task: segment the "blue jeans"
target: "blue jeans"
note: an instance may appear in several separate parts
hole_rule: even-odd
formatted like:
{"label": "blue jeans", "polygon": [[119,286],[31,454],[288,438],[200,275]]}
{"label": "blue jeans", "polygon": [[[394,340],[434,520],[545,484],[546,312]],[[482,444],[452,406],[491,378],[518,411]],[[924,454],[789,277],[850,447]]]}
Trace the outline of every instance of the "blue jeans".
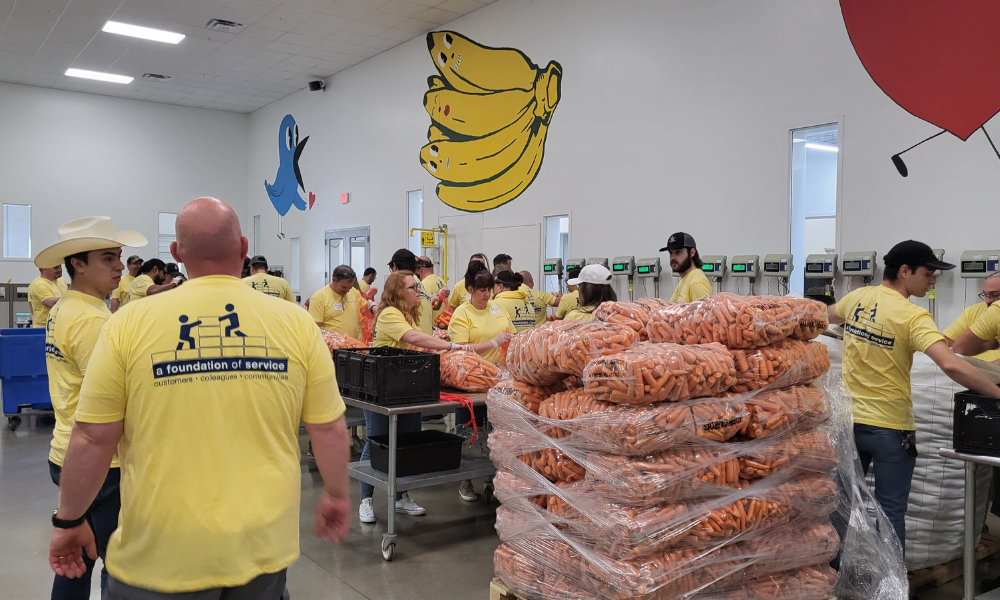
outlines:
{"label": "blue jeans", "polygon": [[867,475],[870,466],[874,463],[875,489],[875,497],[890,521],[905,552],[905,517],[916,458],[902,446],[904,435],[914,433],[862,424],[854,424],[855,441],[863,472]]}
{"label": "blue jeans", "polygon": [[[379,435],[387,435],[389,431],[389,416],[365,410],[364,414],[365,420],[366,438]],[[397,433],[418,432],[422,430],[422,417],[421,413],[397,415],[398,422]],[[364,482],[360,482],[360,499],[371,498],[374,492],[373,486]],[[361,461],[370,460],[370,443],[367,439],[361,457]],[[397,492],[396,501],[401,498],[403,492]]]}
{"label": "blue jeans", "polygon": [[[121,506],[119,491],[120,479],[120,468],[111,468],[95,499],[85,514],[86,520],[93,531],[99,556],[104,561],[109,540],[112,534],[116,530]],[[90,598],[91,578],[95,562],[84,553],[83,557],[87,570],[82,577],[72,579],[57,575],[54,578],[51,596],[52,600],[86,600]],[[49,461],[49,467],[51,480],[58,486],[60,482],[61,467]],[[101,576],[101,584],[102,598],[108,598],[108,575],[106,569],[102,567]]]}

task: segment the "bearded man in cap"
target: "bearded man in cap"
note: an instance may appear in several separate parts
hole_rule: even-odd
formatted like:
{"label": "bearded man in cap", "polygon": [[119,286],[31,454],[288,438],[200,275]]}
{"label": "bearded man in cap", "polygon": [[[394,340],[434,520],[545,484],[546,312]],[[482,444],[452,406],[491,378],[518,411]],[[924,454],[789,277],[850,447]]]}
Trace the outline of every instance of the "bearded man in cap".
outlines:
{"label": "bearded man in cap", "polygon": [[671,268],[680,278],[669,301],[689,302],[708,297],[712,295],[711,285],[701,269],[703,264],[694,239],[691,235],[683,232],[679,232],[670,236],[667,246],[661,248],[660,252],[669,251]]}

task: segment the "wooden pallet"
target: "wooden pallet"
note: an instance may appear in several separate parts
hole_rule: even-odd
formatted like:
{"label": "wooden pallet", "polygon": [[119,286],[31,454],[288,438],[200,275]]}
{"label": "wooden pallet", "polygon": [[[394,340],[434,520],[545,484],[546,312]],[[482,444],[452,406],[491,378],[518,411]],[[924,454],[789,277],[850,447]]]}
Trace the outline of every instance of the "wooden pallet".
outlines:
{"label": "wooden pallet", "polygon": [[[935,566],[913,571],[908,574],[911,594],[919,588],[932,583],[936,588],[963,575],[963,562],[961,557],[948,562]],[[1000,537],[989,534],[983,533],[979,544],[976,549],[976,558],[977,562],[985,558],[992,557],[1000,554]]]}
{"label": "wooden pallet", "polygon": [[490,600],[525,600],[520,596],[519,596],[506,587],[500,579],[494,578],[490,585]]}

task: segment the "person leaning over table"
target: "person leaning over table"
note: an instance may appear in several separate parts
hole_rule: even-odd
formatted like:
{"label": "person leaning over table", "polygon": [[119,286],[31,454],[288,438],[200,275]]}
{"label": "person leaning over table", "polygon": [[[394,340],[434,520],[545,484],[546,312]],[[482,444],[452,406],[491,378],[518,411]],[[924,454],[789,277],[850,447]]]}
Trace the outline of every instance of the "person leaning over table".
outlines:
{"label": "person leaning over table", "polygon": [[1000,273],[993,273],[984,281],[983,292],[979,295],[984,301],[968,308],[944,332],[945,336],[956,341],[951,346],[956,353],[971,356],[994,363],[1000,356],[1000,351],[997,350],[1000,337],[1000,303],[995,302],[1000,298]]}
{"label": "person leaning over table", "polygon": [[425,290],[431,299],[432,309],[432,319],[436,319],[444,309],[446,303],[440,300],[439,296],[442,290],[447,292],[445,283],[443,279],[434,273],[434,265],[428,256],[421,256],[417,258],[417,269],[415,273],[420,280]]}
{"label": "person leaning over table", "polygon": [[[420,285],[411,271],[394,271],[387,279],[376,314],[374,346],[407,349],[414,347],[431,350],[446,350],[471,347],[438,339],[419,330],[420,310]],[[374,487],[361,481],[360,492],[359,520],[363,523],[376,523],[372,501]],[[366,437],[388,434],[389,424],[388,416],[364,410]],[[425,514],[425,509],[414,502],[407,492],[398,492],[395,499],[395,512],[417,516]],[[421,413],[398,415],[397,433],[417,432],[421,430]],[[361,457],[361,461],[370,460],[370,442],[366,442]]]}
{"label": "person leaning over table", "polygon": [[524,283],[520,289],[527,293],[534,307],[535,313],[535,325],[537,326],[546,322],[547,318],[547,308],[550,306],[558,306],[561,300],[562,294],[558,293],[554,295],[547,292],[535,289],[535,283],[532,275],[527,269],[519,272]]}
{"label": "person leaning over table", "polygon": [[679,232],[669,236],[667,246],[661,248],[660,252],[668,251],[670,257],[669,262],[673,272],[678,274],[680,278],[676,287],[670,298],[670,302],[692,302],[712,295],[711,285],[701,268],[703,264],[694,239],[690,234]]}
{"label": "person leaning over table", "polygon": [[[505,346],[515,329],[510,316],[498,302],[490,299],[495,287],[495,279],[485,266],[474,261],[470,265],[465,277],[471,296],[470,301],[456,309],[448,328],[449,338],[456,343],[473,343],[473,349],[485,359],[502,366],[505,362]],[[487,420],[487,406],[475,406],[474,415],[464,406],[456,411],[456,419],[459,434],[471,439],[473,428],[464,426],[475,418],[477,428],[485,428]],[[469,479],[460,484],[459,494],[463,501],[473,502],[479,499]]]}
{"label": "person leaning over table", "polygon": [[373,284],[377,274],[376,270],[371,267],[367,267],[363,273],[363,277],[358,281],[360,292],[367,292],[368,288]]}
{"label": "person leaning over table", "polygon": [[[465,281],[464,279],[457,282],[451,292],[448,301],[450,306],[457,309],[461,305],[469,301],[470,295],[466,290]],[[476,262],[480,262],[485,268],[488,260],[485,254],[477,253],[470,257],[469,263]]]}
{"label": "person leaning over table", "polygon": [[144,262],[139,271],[140,275],[135,279],[130,287],[129,296],[129,302],[131,302],[174,289],[182,282],[178,281],[167,281],[169,276],[166,271],[166,264],[158,258]]}
{"label": "person leaning over table", "polygon": [[950,270],[955,266],[938,260],[928,245],[910,240],[895,245],[884,257],[884,279],[881,285],[860,287],[828,308],[831,324],[844,324],[843,380],[852,398],[855,443],[864,473],[874,464],[875,496],[891,523],[905,552],[905,515],[917,453],[912,408],[910,375],[913,353],[920,351],[927,355],[954,381],[981,394],[1000,398],[1000,388],[993,384],[977,369],[955,355],[936,326],[929,312],[909,301],[910,296],[923,297],[935,282],[934,270]]}
{"label": "person leaning over table", "polygon": [[509,317],[514,328],[512,332],[514,333],[535,327],[535,307],[524,285],[522,276],[509,270],[502,270],[495,275],[494,298],[492,302],[503,308]]}
{"label": "person leaning over table", "polygon": [[118,286],[112,293],[110,310],[113,313],[128,303],[129,295],[131,284],[139,273],[144,260],[137,255],[131,255],[126,262],[127,272],[123,274],[120,282]]}
{"label": "person leaning over table", "polygon": [[361,309],[368,303],[353,286],[356,276],[354,271],[349,265],[340,265],[334,269],[330,283],[314,293],[308,302],[308,311],[320,329],[347,335],[355,339],[361,339]]}
{"label": "person leaning over table", "polygon": [[565,316],[565,320],[593,321],[593,312],[603,303],[617,301],[617,296],[611,285],[612,281],[612,273],[602,265],[592,264],[584,267],[580,272],[579,277],[569,280],[568,284],[577,285],[580,295],[579,306],[569,311]]}
{"label": "person leaning over table", "polygon": [[40,275],[29,284],[28,291],[29,306],[32,316],[32,327],[45,328],[50,309],[65,295],[67,288],[66,282],[62,277],[62,264],[47,268],[39,268]]}
{"label": "person leaning over table", "polygon": [[569,281],[578,278],[581,270],[579,267],[567,267],[567,287],[569,291],[561,297],[555,315],[555,319],[564,319],[569,311],[579,306],[579,293],[578,286],[573,284],[569,284]]}

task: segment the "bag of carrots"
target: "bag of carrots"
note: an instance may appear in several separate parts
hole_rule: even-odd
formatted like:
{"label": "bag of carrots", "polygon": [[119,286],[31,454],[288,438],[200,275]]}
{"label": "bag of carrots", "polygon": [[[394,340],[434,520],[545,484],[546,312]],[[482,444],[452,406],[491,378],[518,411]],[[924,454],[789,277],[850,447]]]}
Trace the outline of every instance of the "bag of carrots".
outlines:
{"label": "bag of carrots", "polygon": [[706,299],[686,304],[670,305],[653,312],[647,325],[647,331],[650,341],[657,343],[698,344],[718,342],[730,348],[751,348],[769,345],[789,336],[797,326],[797,318],[793,309],[779,298],[768,296],[753,296],[749,297],[728,293],[721,293]]}
{"label": "bag of carrots", "polygon": [[538,327],[520,332],[511,339],[507,351],[507,366],[514,378],[534,385],[545,386],[554,384],[570,375],[582,376],[584,368],[592,357],[622,352],[636,343],[638,335],[634,330],[625,325],[610,323],[574,321],[554,321],[545,323]]}
{"label": "bag of carrots", "polygon": [[650,317],[650,310],[641,304],[630,302],[603,302],[593,313],[593,319],[600,322],[615,323],[626,325],[635,331],[639,336],[639,341],[647,340],[646,325]]}
{"label": "bag of carrots", "polygon": [[690,346],[642,343],[626,351],[609,356],[602,356],[591,360],[583,372],[584,388],[597,399],[624,404],[643,405],[666,401],[681,401],[696,397],[720,395],[735,383],[736,369],[728,350],[720,344],[705,344]]}
{"label": "bag of carrots", "polygon": [[773,384],[777,387],[784,387],[812,382],[828,371],[830,367],[829,353],[826,346],[821,343],[787,339],[766,347],[749,350],[730,350],[736,366],[736,382],[729,390],[739,393],[765,388]]}
{"label": "bag of carrots", "polygon": [[502,374],[500,368],[489,361],[482,358],[473,352],[457,350],[442,353],[440,360],[440,371],[441,385],[447,387],[469,392],[483,392],[488,390],[500,381]]}
{"label": "bag of carrots", "polygon": [[335,350],[340,349],[360,348],[368,346],[360,341],[350,336],[336,332],[321,330],[321,333],[332,355]]}
{"label": "bag of carrots", "polygon": [[829,319],[827,306],[822,302],[806,298],[780,297],[796,314],[796,325],[789,337],[800,340],[813,340],[829,327]]}
{"label": "bag of carrots", "polygon": [[826,393],[820,388],[810,385],[797,385],[785,389],[763,390],[745,400],[749,415],[748,423],[741,434],[749,439],[759,439],[785,427],[814,427],[825,421],[828,417]]}

